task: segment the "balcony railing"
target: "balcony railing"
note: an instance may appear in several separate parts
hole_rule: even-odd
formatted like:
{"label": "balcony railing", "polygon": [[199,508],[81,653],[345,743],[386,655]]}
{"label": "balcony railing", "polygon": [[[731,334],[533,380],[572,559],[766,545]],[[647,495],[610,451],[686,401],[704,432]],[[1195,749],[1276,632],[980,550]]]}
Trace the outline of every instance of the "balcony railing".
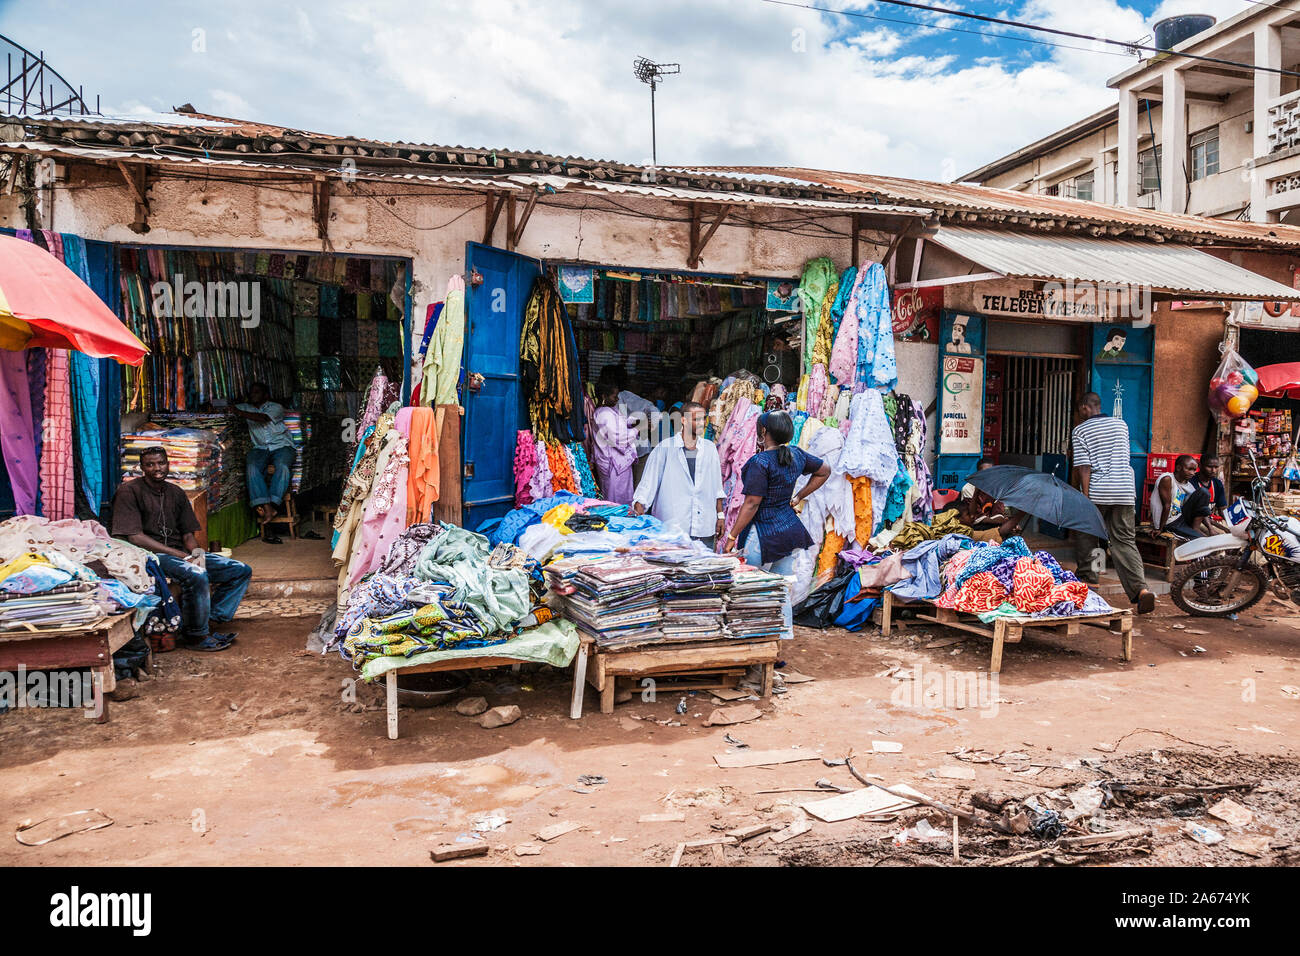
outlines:
{"label": "balcony railing", "polygon": [[1268,108],[1268,137],[1270,154],[1295,147],[1300,145],[1300,90],[1270,101]]}

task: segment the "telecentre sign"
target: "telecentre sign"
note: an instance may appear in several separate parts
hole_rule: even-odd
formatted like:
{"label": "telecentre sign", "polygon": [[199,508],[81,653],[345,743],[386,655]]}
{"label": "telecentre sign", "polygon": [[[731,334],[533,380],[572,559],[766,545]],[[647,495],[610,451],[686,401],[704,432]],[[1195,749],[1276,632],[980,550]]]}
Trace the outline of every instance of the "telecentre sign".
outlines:
{"label": "telecentre sign", "polygon": [[1150,317],[1152,310],[1151,291],[1129,286],[1100,286],[1094,283],[1067,281],[1046,283],[1040,288],[987,289],[977,293],[977,311],[994,316],[1037,317],[1080,322],[1139,321]]}

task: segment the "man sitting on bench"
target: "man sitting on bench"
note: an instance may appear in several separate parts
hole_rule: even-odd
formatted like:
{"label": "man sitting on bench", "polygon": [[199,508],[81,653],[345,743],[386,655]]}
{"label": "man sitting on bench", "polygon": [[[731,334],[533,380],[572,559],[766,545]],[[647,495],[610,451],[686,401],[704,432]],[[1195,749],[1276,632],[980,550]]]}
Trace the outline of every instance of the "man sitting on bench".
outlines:
{"label": "man sitting on bench", "polygon": [[231,623],[248,586],[253,570],[245,563],[202,550],[194,533],[201,527],[183,489],[167,480],[169,473],[168,453],[159,445],[140,452],[142,476],[123,483],[114,496],[112,514],[112,534],[155,554],[163,575],[180,583],[183,630],[182,645],[200,651],[224,651],[236,640],[232,633],[210,633],[210,625]]}
{"label": "man sitting on bench", "polygon": [[255,381],[249,388],[249,402],[235,406],[235,413],[247,420],[252,444],[246,459],[246,471],[251,504],[257,513],[264,543],[279,544],[281,539],[267,532],[266,524],[274,518],[289,488],[297,452],[291,435],[284,421],[285,408],[270,400],[269,389],[265,383]]}

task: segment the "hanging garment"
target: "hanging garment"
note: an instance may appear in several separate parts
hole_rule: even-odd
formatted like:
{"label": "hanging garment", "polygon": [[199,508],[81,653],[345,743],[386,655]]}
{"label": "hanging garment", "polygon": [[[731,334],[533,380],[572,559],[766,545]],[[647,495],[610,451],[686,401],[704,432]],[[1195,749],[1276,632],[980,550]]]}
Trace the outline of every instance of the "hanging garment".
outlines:
{"label": "hanging garment", "polygon": [[886,393],[896,387],[898,381],[890,303],[890,295],[884,270],[880,263],[873,263],[864,270],[864,280],[858,292],[855,309],[859,320],[857,362],[854,382]]}
{"label": "hanging garment", "polygon": [[[824,484],[805,499],[800,517],[815,542],[821,541],[826,521],[830,520],[836,532],[846,538],[855,533],[854,500],[852,488],[840,466],[844,437],[837,429],[823,427],[817,430],[806,449],[810,454],[821,459],[830,467],[831,473]],[[802,477],[795,485],[796,494],[808,481]]]}
{"label": "hanging garment", "polygon": [[74,487],[72,417],[68,351],[60,349],[49,349],[47,355],[42,445],[40,467],[41,505],[44,516],[52,520],[56,520],[74,517]]}
{"label": "hanging garment", "polygon": [[534,501],[544,500],[552,496],[554,492],[554,480],[550,467],[546,444],[529,431],[530,440],[533,440],[536,466],[529,484],[529,492]]}
{"label": "hanging garment", "polygon": [[435,425],[438,435],[439,489],[433,510],[434,520],[460,523],[462,506],[460,433],[461,434],[461,407],[455,404],[439,405],[435,408]]}
{"label": "hanging garment", "polygon": [[856,285],[858,269],[854,266],[849,266],[842,273],[837,283],[835,298],[830,310],[832,349],[834,339],[838,334],[850,297]]}
{"label": "hanging garment", "polygon": [[429,406],[458,404],[457,385],[460,377],[465,323],[465,288],[463,278],[457,273],[448,280],[445,304],[431,338],[424,362],[420,393],[420,403]]}
{"label": "hanging garment", "polygon": [[584,436],[584,419],[579,365],[575,342],[559,292],[549,275],[537,277],[525,308],[520,343],[520,372],[533,433],[546,441],[554,438],[564,442],[581,441]]}
{"label": "hanging garment", "polygon": [[818,413],[822,406],[829,385],[826,366],[820,362],[814,362],[809,377],[809,382],[805,404],[800,407],[814,417],[820,417]]}
{"label": "hanging garment", "polygon": [[854,535],[858,544],[865,547],[870,540],[874,530],[874,515],[870,479],[858,476],[852,476],[848,480],[852,490],[854,510]]}
{"label": "hanging garment", "polygon": [[99,425],[98,405],[100,392],[100,361],[80,352],[69,352],[73,419],[77,450],[78,485],[92,513],[99,514],[102,497],[103,455],[103,439]]}
{"label": "hanging garment", "polygon": [[435,409],[424,407],[410,409],[408,451],[409,458],[406,515],[405,526],[410,526],[419,523],[427,523],[431,518],[433,506],[439,497],[440,477],[438,458],[438,430]]}
{"label": "hanging garment", "polygon": [[891,430],[885,415],[881,394],[873,389],[853,396],[850,417],[851,423],[840,466],[850,476],[868,477],[874,482],[884,483],[887,490],[897,469],[897,455]]}
{"label": "hanging garment", "polygon": [[38,488],[39,468],[33,424],[26,355],[24,351],[0,350],[0,443],[13,495],[16,513],[20,515],[35,514]]}
{"label": "hanging garment", "polygon": [[857,309],[863,283],[866,274],[864,270],[858,272],[844,308],[844,314],[848,320],[841,322],[834,339],[828,371],[833,380],[846,391],[854,384],[857,365],[859,322],[857,318]]}
{"label": "hanging garment", "polygon": [[811,343],[813,365],[828,365],[834,338],[834,322],[831,313],[838,296],[839,278],[832,278],[828,286],[820,308],[820,314],[815,341]]}
{"label": "hanging garment", "polygon": [[826,257],[819,257],[806,262],[797,292],[803,314],[805,347],[803,355],[803,369],[805,373],[810,370],[812,363],[812,347],[817,337],[818,329],[822,313],[822,306],[827,290],[836,277],[833,261]]}
{"label": "hanging garment", "polygon": [[390,549],[407,527],[405,520],[408,464],[407,440],[399,428],[395,427],[388,432],[377,461],[376,477],[364,506],[359,545],[355,547],[348,569],[347,579],[350,587],[354,587],[362,577],[377,569],[384,561]]}
{"label": "hanging garment", "polygon": [[535,501],[531,488],[532,478],[537,469],[537,459],[536,446],[529,431],[521,430],[517,436],[514,462],[515,494],[516,507],[521,507]]}

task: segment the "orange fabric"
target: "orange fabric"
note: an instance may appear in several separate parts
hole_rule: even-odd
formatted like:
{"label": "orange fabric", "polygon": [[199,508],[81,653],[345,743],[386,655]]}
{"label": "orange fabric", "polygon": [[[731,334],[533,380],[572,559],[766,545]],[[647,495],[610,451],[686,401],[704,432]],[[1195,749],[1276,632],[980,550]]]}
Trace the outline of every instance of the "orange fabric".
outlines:
{"label": "orange fabric", "polygon": [[855,533],[857,542],[864,547],[872,536],[874,521],[871,496],[871,480],[866,477],[856,477],[850,476],[849,480],[852,488],[854,503]]}
{"label": "orange fabric", "polygon": [[417,407],[412,409],[408,447],[409,462],[408,473],[406,525],[429,522],[433,505],[439,499],[440,481],[438,453],[438,426],[435,410],[429,407]]}

